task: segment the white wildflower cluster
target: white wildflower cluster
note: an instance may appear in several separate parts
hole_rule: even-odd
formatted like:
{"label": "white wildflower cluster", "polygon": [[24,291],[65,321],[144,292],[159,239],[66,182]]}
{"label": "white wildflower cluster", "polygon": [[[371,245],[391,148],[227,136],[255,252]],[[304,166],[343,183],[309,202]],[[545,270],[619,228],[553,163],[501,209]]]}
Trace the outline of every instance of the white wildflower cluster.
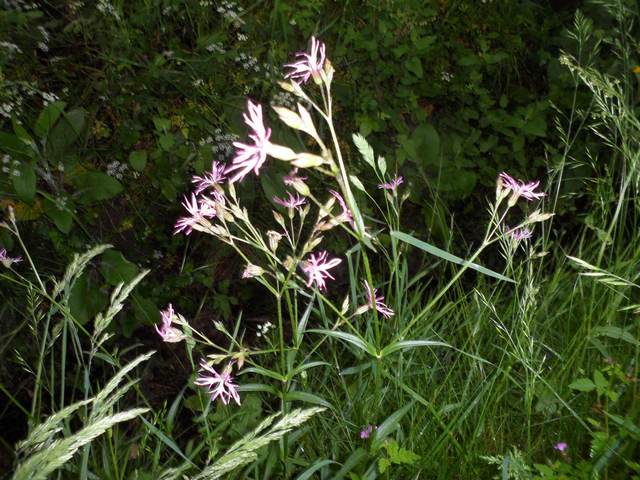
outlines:
{"label": "white wildflower cluster", "polygon": [[37,8],[37,4],[34,2],[28,2],[24,0],[3,0],[3,6],[5,10],[9,10],[26,11],[33,10]]}
{"label": "white wildflower cluster", "polygon": [[42,26],[38,26],[37,28],[41,35],[42,40],[37,43],[37,46],[42,52],[47,53],[49,50],[49,46],[48,46],[50,38],[50,36],[46,29]]}
{"label": "white wildflower cluster", "polygon": [[119,14],[113,5],[107,0],[98,0],[96,7],[103,15],[108,16],[112,16],[116,21],[120,21],[121,19]]}
{"label": "white wildflower cluster", "polygon": [[239,32],[238,31],[237,36],[238,41],[243,42],[248,40],[248,36],[246,34]]}
{"label": "white wildflower cluster", "polygon": [[238,6],[236,2],[226,0],[217,8],[217,12],[223,15],[224,18],[231,23],[232,23],[235,28],[239,28],[244,22],[240,17],[244,10],[242,6]]}
{"label": "white wildflower cluster", "polygon": [[451,82],[454,76],[452,73],[446,71],[442,71],[441,74],[441,80],[442,80],[446,82]]}
{"label": "white wildflower cluster", "polygon": [[205,85],[204,79],[198,78],[192,82],[192,85],[197,88],[202,87]]}
{"label": "white wildflower cluster", "polygon": [[20,172],[18,169],[20,162],[17,160],[12,160],[12,156],[5,154],[2,158],[2,173],[9,174],[16,177],[20,177]]}
{"label": "white wildflower cluster", "polygon": [[85,6],[85,2],[80,0],[75,0],[77,1],[73,1],[69,2],[69,8],[72,13],[76,13],[82,8]]}
{"label": "white wildflower cluster", "polygon": [[44,106],[51,104],[49,103],[55,102],[59,100],[59,97],[54,93],[50,92],[46,92],[40,91],[42,92],[39,92],[42,98]]}
{"label": "white wildflower cluster", "polygon": [[217,53],[222,54],[226,53],[226,51],[223,47],[221,43],[215,42],[213,42],[206,47],[206,50],[211,53]]}
{"label": "white wildflower cluster", "polygon": [[9,42],[2,41],[1,43],[0,41],[0,49],[4,50],[8,52],[8,56],[11,57],[16,54],[20,54],[23,52],[22,51],[19,46],[13,43]]}
{"label": "white wildflower cluster", "polygon": [[198,141],[200,146],[211,145],[212,152],[219,155],[225,161],[231,158],[234,152],[233,142],[240,139],[237,135],[230,133],[224,133],[220,128],[216,128],[213,136],[210,135]]}
{"label": "white wildflower cluster", "polygon": [[271,322],[268,321],[263,324],[258,325],[258,331],[256,334],[257,337],[261,337],[266,335],[274,326]]}
{"label": "white wildflower cluster", "polygon": [[296,106],[296,97],[292,93],[281,90],[271,97],[270,104],[273,107],[278,107],[280,106],[292,109]]}
{"label": "white wildflower cluster", "polygon": [[0,83],[0,117],[10,118],[14,115],[17,119],[21,114],[24,101],[27,98],[35,95],[41,92],[33,84],[25,81],[6,81]]}
{"label": "white wildflower cluster", "polygon": [[260,67],[258,59],[250,54],[241,53],[235,58],[235,62],[240,64],[246,71],[250,71],[259,72],[261,67]]}
{"label": "white wildflower cluster", "polygon": [[154,250],[152,255],[153,259],[158,260],[162,259],[164,256],[162,252],[158,250]]}
{"label": "white wildflower cluster", "polygon": [[128,165],[122,163],[116,160],[114,160],[107,165],[107,173],[108,175],[122,181],[124,174],[128,170]]}

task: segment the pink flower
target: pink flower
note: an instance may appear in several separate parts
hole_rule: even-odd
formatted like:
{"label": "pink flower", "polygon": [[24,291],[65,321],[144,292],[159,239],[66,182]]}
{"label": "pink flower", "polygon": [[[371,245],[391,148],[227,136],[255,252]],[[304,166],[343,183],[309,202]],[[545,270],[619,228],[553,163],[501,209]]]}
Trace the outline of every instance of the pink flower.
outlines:
{"label": "pink flower", "polygon": [[0,250],[0,263],[6,268],[10,268],[13,263],[18,263],[22,261],[22,259],[20,256],[16,257],[8,257],[6,249],[2,248]]}
{"label": "pink flower", "polygon": [[508,234],[511,238],[517,242],[519,242],[523,240],[528,239],[532,237],[532,231],[527,227],[516,229],[510,229],[507,225],[506,229]]}
{"label": "pink flower", "polygon": [[291,170],[288,175],[287,175],[283,177],[283,181],[286,186],[294,186],[297,182],[301,182],[307,180],[307,177],[297,175],[298,171],[297,167]]}
{"label": "pink flower", "polygon": [[368,439],[373,432],[374,428],[377,430],[377,425],[375,428],[373,425],[369,425],[363,429],[360,433],[360,438],[363,439]]}
{"label": "pink flower", "polygon": [[386,318],[390,318],[394,315],[394,311],[383,303],[385,297],[377,295],[377,289],[371,287],[366,280],[363,283],[366,291],[367,297],[368,306],[373,309],[375,309],[382,315]]}
{"label": "pink flower", "polygon": [[379,190],[380,189],[385,189],[395,191],[399,185],[401,185],[404,181],[402,176],[397,176],[390,182],[386,182],[378,185]]}
{"label": "pink flower", "polygon": [[202,358],[200,364],[200,369],[199,374],[194,383],[198,386],[207,387],[208,391],[211,395],[212,402],[219,397],[222,401],[226,406],[232,398],[240,406],[240,398],[237,389],[237,385],[234,383],[230,373],[232,364],[228,364],[220,374]]}
{"label": "pink flower", "polygon": [[161,316],[161,326],[155,325],[155,329],[162,338],[164,342],[171,343],[179,342],[186,338],[182,331],[176,328],[171,326],[174,317],[176,316],[171,304],[169,304],[166,310],[160,312]]}
{"label": "pink flower", "polygon": [[198,195],[203,191],[210,187],[222,183],[225,179],[225,166],[216,161],[213,161],[211,172],[205,172],[203,177],[197,176],[192,177],[192,183],[196,184],[195,194]]}
{"label": "pink flower", "polygon": [[512,192],[513,198],[518,199],[516,198],[522,197],[530,201],[539,199],[545,196],[546,194],[542,192],[536,192],[535,189],[539,186],[540,182],[539,181],[526,183],[524,181],[515,179],[503,171],[499,176],[503,187]]}
{"label": "pink flower", "polygon": [[558,443],[554,445],[554,449],[562,453],[566,453],[565,452],[568,448],[568,444],[565,442],[558,442]]}
{"label": "pink flower", "polygon": [[259,174],[259,170],[266,160],[271,129],[264,127],[261,104],[253,104],[249,99],[247,103],[248,113],[243,114],[244,121],[251,129],[253,133],[249,135],[249,139],[253,140],[253,144],[246,144],[238,142],[232,143],[236,148],[236,155],[232,161],[232,165],[226,168],[224,173],[228,174],[235,171],[235,175],[228,180],[231,182],[242,180],[252,169],[257,176]]}
{"label": "pink flower", "polygon": [[206,197],[197,198],[192,192],[190,201],[185,195],[182,204],[190,215],[191,216],[179,218],[174,227],[174,234],[184,231],[188,235],[205,221],[209,222],[207,219],[215,217],[216,214],[214,201]]}
{"label": "pink flower", "polygon": [[302,269],[308,275],[307,287],[310,287],[314,281],[320,290],[326,290],[325,278],[334,279],[328,271],[331,267],[332,268],[343,262],[338,257],[327,261],[328,253],[324,251],[316,255],[313,253],[307,261],[303,263]]}
{"label": "pink flower", "polygon": [[329,193],[336,198],[342,209],[342,213],[336,218],[340,221],[345,221],[349,222],[354,227],[354,222],[352,214],[347,205],[341,194],[334,190],[330,190]]}
{"label": "pink flower", "polygon": [[316,79],[320,79],[320,72],[322,71],[326,57],[325,52],[325,44],[312,37],[311,40],[311,49],[310,53],[302,52],[295,54],[299,59],[293,63],[285,65],[285,67],[293,69],[285,75],[285,78],[291,78],[306,83],[311,75]]}
{"label": "pink flower", "polygon": [[287,192],[289,198],[285,199],[281,199],[275,196],[273,197],[273,201],[278,204],[285,207],[290,209],[297,208],[303,205],[307,202],[305,198],[301,197],[297,194],[294,196],[289,192]]}

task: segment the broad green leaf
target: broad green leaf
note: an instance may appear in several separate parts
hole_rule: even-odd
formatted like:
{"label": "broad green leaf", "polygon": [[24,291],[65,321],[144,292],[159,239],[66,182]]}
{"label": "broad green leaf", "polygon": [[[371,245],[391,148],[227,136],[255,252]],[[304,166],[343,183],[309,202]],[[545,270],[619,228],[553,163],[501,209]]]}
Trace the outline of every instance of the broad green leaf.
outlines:
{"label": "broad green leaf", "polygon": [[173,146],[175,142],[175,139],[173,134],[169,133],[162,135],[159,138],[159,143],[162,149],[166,151],[169,151]]}
{"label": "broad green leaf", "polygon": [[590,392],[595,390],[596,386],[592,380],[588,378],[582,378],[572,382],[569,386],[569,388],[580,391],[585,392]]}
{"label": "broad green leaf", "polygon": [[160,315],[158,306],[150,299],[137,294],[133,294],[130,302],[133,308],[134,315],[138,323],[144,325],[152,325],[160,322]]}
{"label": "broad green leaf", "polygon": [[57,203],[45,197],[44,204],[45,214],[52,220],[57,228],[63,233],[69,233],[73,225],[73,216],[70,209],[74,207],[68,205],[61,209]]}
{"label": "broad green leaf", "polygon": [[119,181],[103,172],[87,172],[73,178],[73,182],[77,189],[80,195],[79,202],[85,204],[89,204],[113,198],[123,191],[123,186]]}
{"label": "broad green leaf", "polygon": [[421,60],[417,57],[412,57],[405,62],[405,68],[419,78],[423,78],[423,69]]}
{"label": "broad green leaf", "polygon": [[67,103],[60,101],[51,103],[41,111],[36,122],[34,130],[37,136],[41,138],[45,137],[61,115]]}
{"label": "broad green leaf", "polygon": [[85,116],[86,112],[82,109],[74,109],[61,117],[52,128],[48,136],[48,141],[54,151],[59,153],[74,143],[79,137],[85,127]]}
{"label": "broad green leaf", "polygon": [[21,200],[29,204],[33,203],[36,192],[36,173],[33,165],[27,162],[23,162],[15,169],[19,175],[12,174],[13,185],[17,195]]}
{"label": "broad green leaf", "polygon": [[626,342],[636,346],[640,344],[640,342],[628,331],[619,327],[613,326],[601,326],[593,329],[591,334],[595,337],[601,336],[605,336],[610,338],[622,340]]}
{"label": "broad green leaf", "polygon": [[453,263],[467,267],[489,276],[512,283],[516,283],[513,280],[503,275],[476,264],[467,261],[430,244],[405,233],[398,231],[391,231],[391,236],[398,239],[438,257]]}
{"label": "broad green leaf", "polygon": [[0,132],[0,150],[12,156],[25,157],[32,157],[34,153],[29,143],[27,143],[18,136],[2,132]]}
{"label": "broad green leaf", "polygon": [[116,250],[107,250],[102,256],[102,261],[100,270],[106,281],[111,285],[115,286],[122,282],[124,283],[128,283],[135,278],[138,273],[138,267],[124,257],[122,253]]}
{"label": "broad green leaf", "polygon": [[129,156],[129,162],[133,168],[137,171],[143,171],[146,165],[148,156],[146,150],[140,150],[136,151],[132,151]]}
{"label": "broad green leaf", "polygon": [[433,125],[429,123],[425,123],[418,126],[412,134],[411,141],[414,146],[416,158],[412,158],[412,160],[423,166],[439,167],[440,163],[440,137],[437,131]]}

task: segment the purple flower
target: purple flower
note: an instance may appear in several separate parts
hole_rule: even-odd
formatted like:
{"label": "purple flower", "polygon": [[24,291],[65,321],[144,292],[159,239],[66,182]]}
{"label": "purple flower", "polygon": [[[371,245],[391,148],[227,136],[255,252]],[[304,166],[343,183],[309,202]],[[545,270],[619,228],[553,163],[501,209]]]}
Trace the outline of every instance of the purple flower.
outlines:
{"label": "purple flower", "polygon": [[0,250],[0,263],[6,268],[10,268],[13,263],[18,263],[22,261],[22,259],[20,256],[16,257],[8,257],[6,249],[2,248]]}
{"label": "purple flower", "polygon": [[380,295],[379,297],[377,294],[377,289],[371,287],[366,280],[363,283],[366,291],[367,297],[368,306],[373,309],[376,309],[382,316],[386,318],[390,318],[394,315],[394,311],[383,303],[384,297]]}
{"label": "purple flower", "polygon": [[287,175],[283,177],[283,181],[286,186],[294,186],[296,183],[301,182],[307,180],[307,177],[298,175],[298,168],[296,167],[291,170],[288,175]]}
{"label": "purple flower", "polygon": [[213,161],[212,166],[211,172],[205,172],[203,177],[197,176],[192,177],[192,181],[196,186],[195,194],[198,195],[203,191],[210,187],[222,183],[225,179],[225,166],[216,161]]}
{"label": "purple flower", "polygon": [[192,193],[190,199],[185,196],[182,204],[190,215],[190,216],[179,218],[174,227],[174,235],[185,230],[185,234],[189,235],[193,229],[198,229],[204,221],[208,222],[208,219],[215,217],[216,213],[215,208],[215,202],[207,197],[203,197],[197,198],[195,194]]}
{"label": "purple flower", "polygon": [[332,268],[343,262],[338,257],[327,261],[328,254],[325,250],[317,255],[312,254],[308,260],[304,262],[302,268],[308,277],[307,287],[310,287],[314,281],[320,290],[326,290],[325,278],[334,279],[328,271],[331,267]]}
{"label": "purple flower", "polygon": [[566,453],[565,452],[568,448],[568,444],[565,442],[559,442],[554,445],[554,449],[562,453]]}
{"label": "purple flower", "polygon": [[342,213],[337,217],[338,221],[345,221],[349,222],[353,227],[354,225],[353,216],[341,194],[334,190],[330,190],[329,193],[336,198],[342,209]]}
{"label": "purple flower", "polygon": [[362,430],[359,434],[361,439],[368,439],[373,432],[374,428],[377,429],[377,426],[374,427],[374,426],[370,424]]}
{"label": "purple flower", "polygon": [[186,338],[183,332],[176,328],[171,326],[173,319],[176,315],[171,304],[169,304],[165,311],[160,311],[161,317],[161,326],[155,325],[155,329],[162,338],[164,342],[171,343],[176,343],[181,341]]}
{"label": "purple flower", "polygon": [[532,231],[527,227],[512,229],[510,229],[507,225],[506,229],[508,234],[511,238],[517,242],[519,242],[523,240],[528,239],[532,237]]}
{"label": "purple flower", "polygon": [[200,371],[194,383],[198,386],[206,387],[211,396],[213,402],[219,397],[222,401],[226,406],[232,398],[240,406],[240,398],[237,389],[237,385],[234,383],[230,373],[232,364],[228,364],[220,374],[202,358],[200,364]]}
{"label": "purple flower", "polygon": [[325,51],[325,44],[317,40],[312,35],[310,53],[304,52],[297,53],[298,60],[291,64],[286,64],[285,67],[292,69],[285,77],[300,81],[305,84],[311,75],[315,79],[319,79],[326,58]]}
{"label": "purple flower", "polygon": [[231,166],[227,167],[224,173],[228,174],[235,171],[235,175],[228,180],[231,182],[242,180],[252,169],[257,176],[259,174],[259,170],[266,160],[271,129],[265,127],[263,122],[262,107],[258,104],[253,104],[249,99],[247,102],[248,113],[243,114],[244,121],[251,129],[253,133],[249,135],[249,139],[253,140],[253,144],[246,144],[238,142],[232,143],[236,148],[236,153]]}
{"label": "purple flower", "polygon": [[503,187],[511,191],[515,202],[517,198],[522,197],[530,201],[539,199],[545,196],[546,194],[542,192],[536,192],[535,189],[539,186],[540,182],[538,181],[525,183],[524,181],[515,179],[503,171],[499,176],[499,178]]}
{"label": "purple flower", "polygon": [[307,202],[305,198],[301,197],[297,194],[294,196],[289,192],[287,192],[288,196],[288,199],[281,199],[275,196],[273,197],[273,201],[277,204],[292,209],[297,208],[303,205]]}
{"label": "purple flower", "polygon": [[384,189],[389,190],[396,192],[395,191],[399,185],[401,185],[404,181],[402,176],[396,176],[392,181],[383,183],[378,185],[379,190],[380,189]]}

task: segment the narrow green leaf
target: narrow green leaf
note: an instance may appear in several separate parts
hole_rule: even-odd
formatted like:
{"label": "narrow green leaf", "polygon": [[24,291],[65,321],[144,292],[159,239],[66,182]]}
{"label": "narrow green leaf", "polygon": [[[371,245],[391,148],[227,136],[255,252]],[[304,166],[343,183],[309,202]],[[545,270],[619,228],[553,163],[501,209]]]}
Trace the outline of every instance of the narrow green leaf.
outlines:
{"label": "narrow green leaf", "polygon": [[450,348],[452,346],[443,342],[438,341],[426,340],[408,340],[394,343],[384,348],[380,353],[381,357],[383,357],[400,350],[413,348],[420,347],[446,347]]}
{"label": "narrow green leaf", "polygon": [[340,331],[329,330],[323,329],[315,329],[309,331],[316,333],[321,333],[328,336],[342,340],[349,343],[366,352],[375,357],[376,353],[375,348],[370,344],[366,342],[362,339],[352,334]]}
{"label": "narrow green leaf", "polygon": [[252,367],[242,369],[242,374],[251,373],[255,373],[259,375],[271,378],[277,380],[281,382],[285,382],[286,378],[279,373],[259,366]]}
{"label": "narrow green leaf", "polygon": [[458,264],[475,270],[486,275],[505,281],[512,283],[516,283],[513,280],[503,275],[481,266],[458,257],[430,244],[405,233],[398,231],[391,231],[391,236],[438,257],[450,262]]}
{"label": "narrow green leaf", "polygon": [[297,480],[308,480],[315,472],[328,465],[338,463],[327,459],[323,460],[318,460],[311,466],[297,477]]}
{"label": "narrow green leaf", "polygon": [[333,407],[331,403],[324,399],[314,394],[308,392],[296,391],[288,392],[284,395],[284,400],[288,402],[291,401],[301,401],[303,402],[321,406],[332,409]]}
{"label": "narrow green leaf", "polygon": [[374,438],[374,445],[379,445],[381,441],[385,439],[390,433],[396,429],[400,421],[413,405],[414,401],[412,401],[404,406],[393,413],[383,422],[378,427],[375,431]]}

